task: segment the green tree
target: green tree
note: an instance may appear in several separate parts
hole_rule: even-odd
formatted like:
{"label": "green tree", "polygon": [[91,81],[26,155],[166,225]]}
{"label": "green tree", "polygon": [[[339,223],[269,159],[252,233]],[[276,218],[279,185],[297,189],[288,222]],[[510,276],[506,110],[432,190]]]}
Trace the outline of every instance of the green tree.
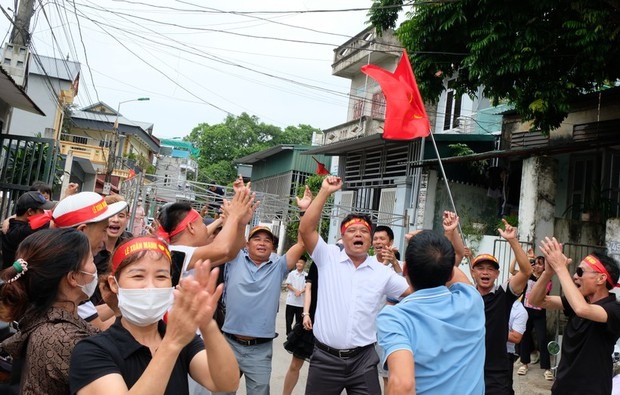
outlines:
{"label": "green tree", "polygon": [[[301,198],[304,194],[305,188],[307,184],[315,197],[320,190],[324,177],[326,176],[314,175],[307,178],[305,185],[300,185],[297,190],[297,196]],[[299,220],[291,221],[288,225],[286,235],[286,244],[287,248],[296,243],[297,239],[299,224]],[[326,240],[329,233],[329,225],[330,221],[329,218],[324,216],[320,221],[319,230],[319,234]],[[330,196],[328,200],[328,204],[333,202],[333,196]],[[290,205],[296,206],[295,200],[293,200]]]}
{"label": "green tree", "polygon": [[[456,90],[473,96],[480,85],[484,85],[486,95],[496,104],[504,100],[514,105],[523,120],[532,121],[532,129],[538,129],[546,133],[559,126],[569,112],[570,102],[580,95],[598,90],[620,77],[620,7],[617,0],[527,0],[523,2],[486,0],[466,0],[439,2],[414,0],[406,4],[411,7],[406,20],[396,29],[396,35],[407,50],[423,97],[430,102],[437,100],[443,88],[443,77],[458,75],[454,86]],[[403,6],[403,0],[374,0],[369,16],[371,22],[379,31],[396,27],[398,15]]]}
{"label": "green tree", "polygon": [[200,151],[200,156],[198,160],[199,170],[199,182],[216,182],[222,184],[228,184],[234,181],[237,173],[233,164],[233,160],[265,149],[280,144],[307,144],[311,142],[312,133],[319,130],[307,125],[289,126],[283,130],[279,127],[261,122],[258,117],[243,113],[238,116],[228,115],[222,124],[211,125],[204,123],[199,125],[184,139],[193,143]]}

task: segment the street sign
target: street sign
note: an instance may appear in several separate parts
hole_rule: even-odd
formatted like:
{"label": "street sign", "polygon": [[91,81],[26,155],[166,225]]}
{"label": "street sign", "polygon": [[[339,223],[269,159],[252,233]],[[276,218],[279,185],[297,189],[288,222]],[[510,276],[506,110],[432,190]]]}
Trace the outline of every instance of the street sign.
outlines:
{"label": "street sign", "polygon": [[103,186],[102,193],[105,195],[109,195],[111,191],[111,183],[109,182],[105,182]]}

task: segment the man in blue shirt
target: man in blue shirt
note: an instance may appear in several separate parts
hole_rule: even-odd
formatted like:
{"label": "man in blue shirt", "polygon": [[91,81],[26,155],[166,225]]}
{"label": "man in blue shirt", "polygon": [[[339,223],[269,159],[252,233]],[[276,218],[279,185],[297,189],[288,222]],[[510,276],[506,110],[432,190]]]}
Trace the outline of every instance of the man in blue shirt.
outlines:
{"label": "man in blue shirt", "polygon": [[383,362],[390,369],[386,393],[413,393],[414,388],[417,394],[485,394],[483,371],[485,356],[484,340],[485,328],[484,305],[480,295],[460,269],[455,264],[454,248],[446,237],[430,231],[417,231],[410,240],[405,254],[406,272],[414,291],[395,306],[386,306],[377,317],[378,343],[385,349]]}

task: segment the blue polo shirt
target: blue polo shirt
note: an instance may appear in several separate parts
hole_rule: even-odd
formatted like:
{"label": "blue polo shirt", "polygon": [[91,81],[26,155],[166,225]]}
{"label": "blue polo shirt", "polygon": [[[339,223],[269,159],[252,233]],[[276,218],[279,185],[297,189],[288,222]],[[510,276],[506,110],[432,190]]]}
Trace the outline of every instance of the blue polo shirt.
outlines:
{"label": "blue polo shirt", "polygon": [[226,315],[224,324],[222,328],[223,332],[244,336],[262,338],[275,338],[275,320],[278,309],[282,283],[288,273],[286,256],[274,256],[269,261],[256,265],[249,257],[247,252],[242,249],[235,259],[227,263],[226,270],[227,279],[225,284],[226,290],[225,295]]}
{"label": "blue polo shirt", "polygon": [[471,285],[457,283],[448,288],[443,286],[417,291],[403,299],[399,304],[385,307],[379,314],[377,318],[378,342],[385,351],[382,363],[385,364],[388,356],[397,350],[408,350],[413,354],[415,366],[416,394],[484,394],[485,326],[484,303],[478,291]]}

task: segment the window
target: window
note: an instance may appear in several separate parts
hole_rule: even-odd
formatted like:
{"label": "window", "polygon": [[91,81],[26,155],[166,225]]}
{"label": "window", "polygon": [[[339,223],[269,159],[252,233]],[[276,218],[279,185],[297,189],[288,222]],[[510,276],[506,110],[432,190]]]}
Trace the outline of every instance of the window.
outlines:
{"label": "window", "polygon": [[449,81],[448,84],[447,96],[446,101],[443,130],[447,130],[459,127],[459,118],[461,114],[462,95],[457,95],[455,90],[453,88],[453,81]]}
{"label": "window", "polygon": [[600,163],[594,155],[588,155],[586,156],[575,156],[571,158],[570,171],[571,176],[570,180],[571,184],[569,191],[569,205],[567,211],[571,219],[580,219],[581,213],[586,212],[589,208],[589,202],[591,202],[593,189],[593,185],[600,185],[600,174],[598,170],[600,167]]}
{"label": "window", "polygon": [[72,140],[75,143],[87,145],[88,141],[87,137],[79,136],[74,136],[73,135]]}

